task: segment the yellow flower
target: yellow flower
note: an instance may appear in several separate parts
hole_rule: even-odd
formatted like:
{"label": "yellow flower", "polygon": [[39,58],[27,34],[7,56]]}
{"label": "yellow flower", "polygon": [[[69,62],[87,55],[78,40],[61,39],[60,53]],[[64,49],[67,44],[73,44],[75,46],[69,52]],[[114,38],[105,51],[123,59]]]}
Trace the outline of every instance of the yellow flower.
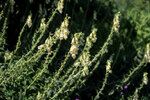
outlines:
{"label": "yellow flower", "polygon": [[31,16],[28,16],[27,23],[27,24],[29,28],[33,25],[32,24]]}
{"label": "yellow flower", "polygon": [[62,13],[64,0],[60,0],[58,3],[58,9],[59,13]]}

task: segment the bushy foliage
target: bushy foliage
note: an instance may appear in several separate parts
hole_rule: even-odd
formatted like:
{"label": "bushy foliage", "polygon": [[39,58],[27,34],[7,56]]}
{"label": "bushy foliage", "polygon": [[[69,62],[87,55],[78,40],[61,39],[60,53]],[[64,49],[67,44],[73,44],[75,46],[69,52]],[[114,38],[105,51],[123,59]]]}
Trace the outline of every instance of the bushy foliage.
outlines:
{"label": "bushy foliage", "polygon": [[0,1],[0,69],[0,98],[5,100],[9,99],[20,100],[65,100],[105,100],[132,99],[136,100],[141,99],[146,99],[150,98],[149,81],[148,83],[149,78],[150,48],[149,41],[149,16],[150,2],[146,0],[103,0],[48,0],[38,1],[30,0],[9,0],[5,1]]}

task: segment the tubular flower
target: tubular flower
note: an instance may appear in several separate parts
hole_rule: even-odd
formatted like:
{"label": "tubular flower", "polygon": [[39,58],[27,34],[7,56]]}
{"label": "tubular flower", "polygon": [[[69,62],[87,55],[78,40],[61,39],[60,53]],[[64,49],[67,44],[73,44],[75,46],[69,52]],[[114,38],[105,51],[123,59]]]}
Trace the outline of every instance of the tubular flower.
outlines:
{"label": "tubular flower", "polygon": [[62,13],[64,6],[63,7],[64,1],[65,0],[60,0],[58,3],[58,8],[57,8],[60,14],[61,13]]}
{"label": "tubular flower", "polygon": [[30,28],[32,25],[31,15],[29,15],[26,23],[27,23],[28,27]]}
{"label": "tubular flower", "polygon": [[77,62],[73,65],[76,67],[80,66],[80,62]]}
{"label": "tubular flower", "polygon": [[44,46],[45,45],[42,45],[38,46],[38,49],[42,49]]}
{"label": "tubular flower", "polygon": [[86,65],[83,69],[83,71],[82,75],[85,76],[89,75],[89,70],[87,66]]}
{"label": "tubular flower", "polygon": [[148,73],[146,71],[143,75],[143,82],[146,86],[148,83],[148,76],[147,78]]}

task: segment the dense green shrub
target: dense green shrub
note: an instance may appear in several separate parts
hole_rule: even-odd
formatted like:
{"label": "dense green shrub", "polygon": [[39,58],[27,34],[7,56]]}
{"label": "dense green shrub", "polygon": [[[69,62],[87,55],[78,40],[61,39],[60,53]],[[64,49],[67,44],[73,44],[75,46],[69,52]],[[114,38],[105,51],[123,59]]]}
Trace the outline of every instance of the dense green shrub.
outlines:
{"label": "dense green shrub", "polygon": [[128,0],[83,0],[45,0],[41,1],[25,0],[9,0],[5,1],[0,1],[0,77],[0,99],[29,100],[73,100],[77,99],[84,100],[108,100],[112,99],[116,100],[121,99],[132,99],[136,100],[141,99],[146,99],[150,98],[149,92],[150,93],[148,80],[149,76],[150,49],[149,42],[149,13],[150,3],[149,1],[135,0],[132,1]]}

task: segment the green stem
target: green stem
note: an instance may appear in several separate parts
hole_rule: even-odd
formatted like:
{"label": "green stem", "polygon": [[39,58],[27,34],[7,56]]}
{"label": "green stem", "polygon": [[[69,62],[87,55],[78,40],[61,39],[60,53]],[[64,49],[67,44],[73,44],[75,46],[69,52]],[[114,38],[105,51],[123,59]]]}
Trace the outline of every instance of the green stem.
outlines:
{"label": "green stem", "polygon": [[10,0],[7,0],[4,6],[4,9],[1,11],[4,11],[0,13],[0,22],[2,18],[2,17],[4,14],[6,8],[8,4],[8,1]]}
{"label": "green stem", "polygon": [[141,68],[145,63],[145,59],[143,57],[143,59],[137,67],[135,68],[134,69],[127,77],[127,78],[124,79],[122,83],[122,84],[128,82],[131,77],[132,79],[133,74],[136,73],[140,68],[141,70]]}
{"label": "green stem", "polygon": [[[17,50],[18,52],[19,47],[21,44],[21,38],[27,24],[26,22],[21,30],[20,35],[19,33],[18,41],[16,45],[16,49],[14,50],[14,54],[12,55],[16,54]],[[11,60],[9,62],[8,66],[10,66],[14,58],[14,56],[12,56]]]}
{"label": "green stem", "polygon": [[99,95],[101,94],[104,89],[107,82],[107,81],[109,74],[106,70],[105,78],[102,86],[100,90],[97,94],[94,99],[95,100],[99,99]]}
{"label": "green stem", "polygon": [[[146,62],[145,63],[145,58],[143,58],[143,59],[137,67],[133,69],[134,70],[130,73],[129,74],[125,79],[124,78],[120,84],[119,86],[118,84],[116,85],[115,86],[113,89],[112,91],[111,89],[111,93],[113,91],[113,92],[119,88],[120,87],[121,87],[126,83],[132,78],[135,77],[134,74],[141,69]],[[109,92],[109,94],[110,94],[110,93]],[[111,95],[112,95],[113,94],[111,94]]]}
{"label": "green stem", "polygon": [[39,32],[40,31],[36,31],[34,34],[33,38],[32,39],[32,44],[33,46],[36,40],[37,36],[37,35]]}
{"label": "green stem", "polygon": [[5,19],[2,31],[2,37],[1,35],[2,41],[2,47],[4,51],[4,47],[6,43],[5,37],[6,33],[6,29],[7,19],[6,17]]}
{"label": "green stem", "polygon": [[16,47],[15,51],[14,49],[14,53],[15,55],[18,50],[21,42],[21,38],[27,24],[26,22],[21,30],[20,35],[19,33],[18,41]]}
{"label": "green stem", "polygon": [[56,74],[54,75],[53,79],[52,79],[50,84],[48,84],[48,87],[44,92],[42,96],[43,98],[45,95],[45,94],[51,87],[54,82],[55,80],[56,82],[56,80],[59,76],[63,69],[64,69],[65,65],[70,57],[70,53],[68,53],[63,63]]}
{"label": "green stem", "polygon": [[[56,97],[62,92],[64,88],[68,85],[70,86],[70,84],[68,84],[68,82],[79,75],[81,74],[76,74],[73,78],[73,76],[76,71],[75,69],[70,76],[69,74],[69,77],[64,83],[63,87],[60,89],[59,90],[59,91],[50,99],[55,100]],[[77,68],[76,67],[76,69],[77,69]]]}

